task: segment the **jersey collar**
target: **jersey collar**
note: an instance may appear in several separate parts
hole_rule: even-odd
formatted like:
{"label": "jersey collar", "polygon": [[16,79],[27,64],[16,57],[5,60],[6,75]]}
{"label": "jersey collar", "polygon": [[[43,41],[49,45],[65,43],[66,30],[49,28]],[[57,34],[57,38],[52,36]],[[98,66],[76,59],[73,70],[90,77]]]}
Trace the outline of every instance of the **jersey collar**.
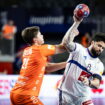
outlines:
{"label": "jersey collar", "polygon": [[87,50],[89,54],[92,58],[97,58],[97,56],[93,56],[90,52],[88,48],[87,49]]}

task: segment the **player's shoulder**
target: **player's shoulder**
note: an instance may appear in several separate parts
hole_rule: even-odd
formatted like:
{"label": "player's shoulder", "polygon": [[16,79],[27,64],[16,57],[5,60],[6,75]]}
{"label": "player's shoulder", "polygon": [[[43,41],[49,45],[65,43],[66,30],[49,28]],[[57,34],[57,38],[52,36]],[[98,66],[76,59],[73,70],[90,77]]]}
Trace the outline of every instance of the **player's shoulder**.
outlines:
{"label": "player's shoulder", "polygon": [[47,44],[42,45],[41,47],[49,49],[55,49],[55,45]]}
{"label": "player's shoulder", "polygon": [[79,51],[80,52],[85,51],[86,48],[82,45],[79,43],[75,43],[75,51]]}
{"label": "player's shoulder", "polygon": [[104,70],[104,65],[102,61],[98,58],[97,59],[97,63],[98,71],[99,69],[101,76],[103,74]]}
{"label": "player's shoulder", "polygon": [[98,62],[99,66],[103,66],[104,68],[104,65],[102,61],[98,58],[97,59],[97,64]]}
{"label": "player's shoulder", "polygon": [[85,49],[85,48],[82,44],[78,43],[75,43],[77,47]]}
{"label": "player's shoulder", "polygon": [[37,45],[39,46],[35,45],[31,46],[33,48],[50,48],[54,46],[55,45],[46,44],[42,44],[44,45]]}

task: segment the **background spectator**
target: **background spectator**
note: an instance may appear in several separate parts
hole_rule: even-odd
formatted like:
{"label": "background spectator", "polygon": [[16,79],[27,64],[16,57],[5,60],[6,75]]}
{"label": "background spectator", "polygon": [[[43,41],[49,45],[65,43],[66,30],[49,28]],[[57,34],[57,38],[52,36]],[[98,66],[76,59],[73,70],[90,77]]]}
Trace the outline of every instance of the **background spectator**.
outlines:
{"label": "background spectator", "polygon": [[6,24],[3,25],[1,32],[1,53],[4,55],[12,55],[14,52],[14,35],[16,34],[17,30],[16,26],[14,25],[14,21],[13,20],[9,20]]}

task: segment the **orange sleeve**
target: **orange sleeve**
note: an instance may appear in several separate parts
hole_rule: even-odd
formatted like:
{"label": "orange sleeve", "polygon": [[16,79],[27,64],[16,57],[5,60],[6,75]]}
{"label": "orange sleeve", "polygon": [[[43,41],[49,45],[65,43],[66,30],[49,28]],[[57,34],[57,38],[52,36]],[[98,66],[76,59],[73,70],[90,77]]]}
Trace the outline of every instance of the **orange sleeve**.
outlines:
{"label": "orange sleeve", "polygon": [[53,45],[49,45],[45,44],[47,45],[42,45],[40,49],[40,52],[43,54],[41,55],[48,56],[55,54],[55,46]]}

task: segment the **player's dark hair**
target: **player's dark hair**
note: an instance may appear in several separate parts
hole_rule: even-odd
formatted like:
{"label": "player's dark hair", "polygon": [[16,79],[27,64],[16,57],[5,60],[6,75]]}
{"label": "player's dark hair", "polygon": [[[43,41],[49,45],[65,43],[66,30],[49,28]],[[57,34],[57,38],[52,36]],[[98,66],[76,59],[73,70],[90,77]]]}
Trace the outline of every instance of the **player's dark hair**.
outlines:
{"label": "player's dark hair", "polygon": [[92,40],[97,42],[102,41],[105,43],[105,33],[98,33],[96,34],[95,34],[93,38],[92,39]]}
{"label": "player's dark hair", "polygon": [[33,27],[28,27],[24,29],[23,29],[22,33],[22,37],[23,39],[26,43],[31,44],[33,43],[33,38],[36,37],[37,37],[38,33],[40,30],[41,29],[37,26],[31,26]]}

